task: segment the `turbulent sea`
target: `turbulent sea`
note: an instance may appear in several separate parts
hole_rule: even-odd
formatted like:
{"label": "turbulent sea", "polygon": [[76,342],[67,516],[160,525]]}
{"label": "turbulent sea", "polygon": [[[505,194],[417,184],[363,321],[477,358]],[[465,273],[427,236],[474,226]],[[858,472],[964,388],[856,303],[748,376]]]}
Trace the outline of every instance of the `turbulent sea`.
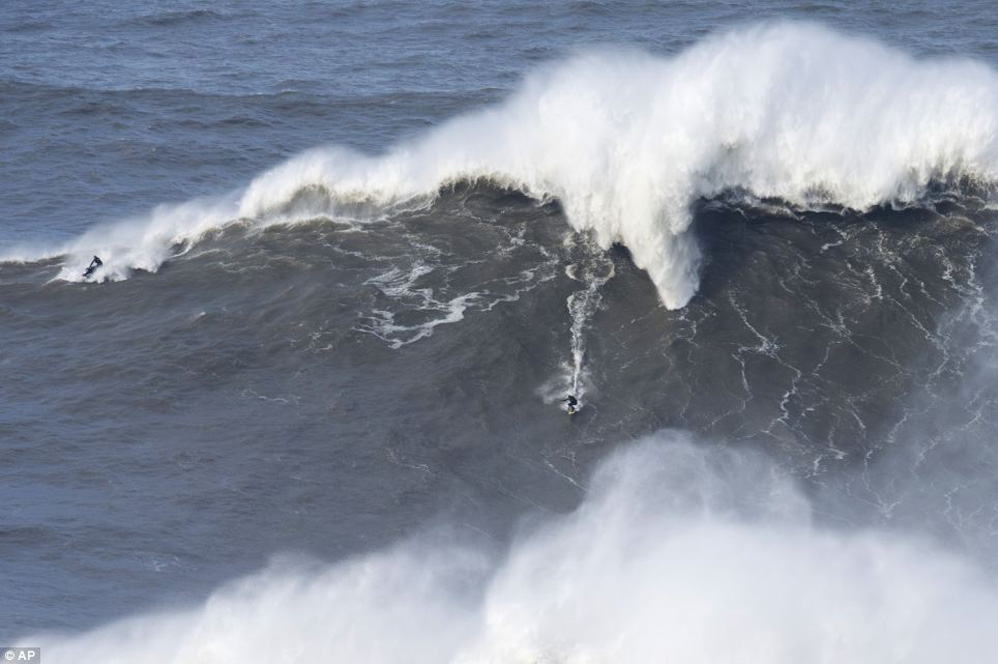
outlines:
{"label": "turbulent sea", "polygon": [[[13,0],[0,9],[0,646],[40,646],[47,664],[234,662],[534,663],[727,662],[993,662],[998,651],[998,246],[998,13],[988,3],[698,2],[258,2],[62,3]],[[104,261],[91,279],[81,275],[95,254]],[[582,410],[566,414],[565,395],[578,395]]]}

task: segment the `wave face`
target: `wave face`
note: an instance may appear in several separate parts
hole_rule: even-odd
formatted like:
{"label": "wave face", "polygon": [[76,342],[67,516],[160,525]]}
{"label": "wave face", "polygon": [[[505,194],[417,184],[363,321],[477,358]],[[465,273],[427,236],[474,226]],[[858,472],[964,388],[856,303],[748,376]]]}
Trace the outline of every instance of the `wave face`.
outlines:
{"label": "wave face", "polygon": [[185,661],[240,662],[250,660],[402,663],[629,662],[713,662],[732,658],[779,664],[832,659],[872,664],[892,660],[933,663],[949,657],[968,664],[991,661],[998,642],[993,627],[998,617],[998,589],[970,564],[924,543],[881,532],[847,533],[812,526],[811,505],[794,484],[758,455],[696,445],[685,434],[663,433],[611,455],[588,483],[587,500],[573,513],[530,528],[501,559],[432,536],[325,568],[285,562],[217,591],[203,606],[167,615],[137,617],[81,636],[37,635],[23,643],[42,646],[45,656],[56,662],[162,664]]}
{"label": "wave face", "polygon": [[340,148],[321,148],[306,153],[256,178],[244,191],[213,201],[161,207],[146,219],[94,231],[63,249],[75,256],[61,277],[74,280],[93,252],[110,257],[104,278],[123,278],[131,269],[156,270],[176,245],[196,240],[207,231],[241,219],[256,224],[282,223],[320,215],[366,217],[424,203],[450,182],[485,179],[541,197],[559,198],[573,229],[593,232],[602,248],[618,242],[629,249],[636,265],[648,272],[667,308],[683,307],[697,290],[701,253],[690,231],[692,203],[733,190],[806,208],[831,204],[861,210],[884,204],[907,204],[923,199],[930,184],[970,178],[990,184],[998,173],[998,78],[993,70],[972,61],[918,60],[874,42],[806,24],[771,24],[711,37],[671,59],[633,52],[587,54],[533,73],[513,96],[497,107],[455,119],[422,137],[373,158]]}

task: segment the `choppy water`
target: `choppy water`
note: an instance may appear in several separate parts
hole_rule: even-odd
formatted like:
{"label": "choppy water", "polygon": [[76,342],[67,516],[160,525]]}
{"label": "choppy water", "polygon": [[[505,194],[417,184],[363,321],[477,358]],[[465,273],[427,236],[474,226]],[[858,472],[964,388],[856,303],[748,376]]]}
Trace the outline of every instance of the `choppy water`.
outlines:
{"label": "choppy water", "polygon": [[[79,5],[10,3],[0,9],[0,258],[0,640],[44,646],[46,661],[238,661],[261,653],[303,661],[716,661],[749,651],[761,662],[831,659],[926,661],[989,661],[998,602],[995,583],[995,255],[998,110],[994,11],[983,3],[857,7],[842,3],[387,3]],[[558,403],[571,390],[584,406],[570,418]],[[80,275],[94,253],[106,262],[90,282]]]}

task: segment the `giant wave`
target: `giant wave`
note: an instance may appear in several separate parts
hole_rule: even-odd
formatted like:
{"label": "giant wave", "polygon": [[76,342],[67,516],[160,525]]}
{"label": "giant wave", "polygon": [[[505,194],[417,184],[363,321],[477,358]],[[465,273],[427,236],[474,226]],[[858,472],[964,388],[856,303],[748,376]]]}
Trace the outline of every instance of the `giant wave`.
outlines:
{"label": "giant wave", "polygon": [[135,269],[154,271],[165,261],[212,230],[240,221],[253,227],[324,217],[370,218],[402,208],[430,205],[442,189],[453,182],[483,180],[560,200],[573,229],[592,232],[601,246],[626,245],[637,265],[647,271],[667,308],[682,308],[697,291],[701,254],[691,231],[692,204],[734,190],[807,208],[830,204],[860,210],[883,204],[919,202],[934,183],[970,179],[987,183],[998,180],[998,74],[983,64],[965,60],[920,60],[876,42],[810,24],[778,23],[758,25],[713,36],[670,58],[622,50],[585,53],[535,72],[502,104],[458,118],[374,157],[338,147],[315,148],[261,175],[243,189],[211,200],[160,206],[145,218],[105,224],[62,247],[11,250],[5,260],[31,260],[45,256],[68,255],[60,277],[73,282],[94,252],[104,256],[107,267],[101,278],[122,279]]}

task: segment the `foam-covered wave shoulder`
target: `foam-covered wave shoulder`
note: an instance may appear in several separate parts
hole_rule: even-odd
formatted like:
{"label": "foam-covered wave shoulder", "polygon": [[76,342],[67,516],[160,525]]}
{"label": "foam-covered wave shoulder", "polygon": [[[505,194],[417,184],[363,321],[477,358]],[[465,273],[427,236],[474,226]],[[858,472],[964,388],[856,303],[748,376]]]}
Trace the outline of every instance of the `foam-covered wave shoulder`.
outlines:
{"label": "foam-covered wave shoulder", "polygon": [[[536,71],[503,104],[456,119],[376,157],[337,148],[314,149],[258,177],[241,193],[227,218],[294,220],[295,202],[311,191],[332,210],[361,204],[381,208],[415,200],[430,201],[442,185],[457,180],[490,179],[535,195],[558,196],[574,229],[593,231],[604,248],[618,242],[628,247],[637,265],[647,270],[667,307],[682,307],[696,291],[700,253],[689,231],[693,201],[735,188],[805,206],[829,202],[860,210],[889,201],[917,201],[931,182],[962,176],[994,181],[998,164],[998,75],[988,67],[968,60],[919,60],[869,39],[848,36],[817,25],[773,22],[713,36],[672,58],[622,50],[590,52]],[[186,220],[179,231],[182,238],[203,230],[205,224]]]}

